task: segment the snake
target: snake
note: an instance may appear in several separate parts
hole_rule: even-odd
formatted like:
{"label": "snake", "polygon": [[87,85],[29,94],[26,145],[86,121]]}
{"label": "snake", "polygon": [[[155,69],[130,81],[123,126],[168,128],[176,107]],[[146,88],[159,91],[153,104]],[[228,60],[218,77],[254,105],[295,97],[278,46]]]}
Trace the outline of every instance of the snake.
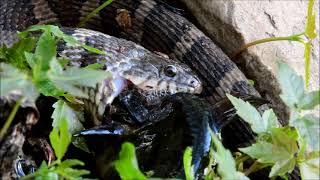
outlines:
{"label": "snake", "polygon": [[[78,31],[82,31],[85,35],[84,42],[96,42],[101,41],[97,31],[117,37],[126,39],[138,43],[147,49],[152,52],[160,52],[168,55],[170,59],[175,60],[170,64],[186,64],[198,76],[190,75],[191,79],[200,80],[203,88],[200,96],[204,97],[208,102],[213,104],[224,98],[226,93],[235,93],[246,94],[254,96],[260,96],[257,90],[249,84],[248,80],[232,60],[208,37],[178,11],[162,1],[156,0],[116,0],[98,13],[87,22],[85,26],[88,30],[67,30],[68,35],[73,35]],[[0,11],[0,44],[11,45],[18,40],[15,32],[24,30],[28,26],[36,24],[54,24],[65,27],[76,27],[79,22],[87,15],[104,2],[104,0],[1,0]],[[253,141],[255,136],[248,125],[242,121],[238,122],[231,122],[229,127],[233,137],[231,144],[241,144]],[[136,66],[131,66],[130,71],[135,70],[139,72],[130,77],[136,77],[138,82],[147,79],[152,71],[138,70],[147,61],[139,61]],[[95,104],[100,103],[94,112],[98,117],[102,114],[101,110],[109,100],[101,101],[94,101],[102,97],[91,96]],[[165,82],[160,78],[154,78],[151,83],[159,85]],[[69,50],[65,55],[69,54],[69,58],[75,56],[76,51]],[[150,89],[144,92],[153,92],[150,95],[161,94],[159,90],[152,91]],[[164,63],[169,60],[162,55],[156,58],[162,58]],[[122,64],[131,63],[134,61],[122,61]],[[83,57],[91,57],[85,51]],[[120,51],[116,52],[124,56],[127,54]],[[66,46],[61,45],[65,51],[67,51]],[[121,63],[117,63],[117,67],[122,67]],[[102,45],[108,49],[112,46]],[[117,42],[125,43],[129,41],[117,41]],[[186,69],[186,66],[181,66],[181,69]],[[90,94],[97,95],[96,91]],[[143,56],[136,58],[141,60]],[[168,90],[165,86],[163,90]],[[169,91],[173,92],[172,87]],[[127,60],[131,58],[123,58]],[[111,39],[107,37],[105,39]]]}
{"label": "snake", "polygon": [[[69,65],[74,66],[83,67],[95,63],[103,63],[102,69],[112,73],[111,77],[108,77],[95,88],[81,88],[88,95],[88,99],[81,98],[85,103],[85,108],[93,117],[94,121],[98,124],[105,110],[106,106],[111,104],[113,101],[126,87],[130,83],[134,84],[146,97],[149,104],[153,99],[161,97],[167,94],[172,94],[182,92],[199,94],[202,90],[202,85],[196,74],[187,66],[181,63],[168,58],[167,56],[153,53],[137,44],[127,40],[111,36],[92,30],[80,28],[72,28],[62,27],[61,29],[66,35],[70,35],[79,42],[98,49],[104,52],[104,55],[93,54],[80,46],[71,46],[66,43],[59,43],[57,48],[59,56],[70,60]],[[0,43],[10,46],[17,41],[17,31],[22,30],[33,24],[41,24],[29,19],[22,19],[23,14],[18,15],[9,10],[20,8],[26,8],[30,5],[35,5],[34,9],[37,9],[37,3],[42,10],[46,9],[37,2],[33,1],[6,1],[0,5],[2,11],[1,16],[1,36]],[[33,18],[37,19],[37,11],[35,10]],[[23,23],[13,21],[17,19],[23,20]],[[59,23],[58,19],[54,19],[55,24]]]}
{"label": "snake", "polygon": [[[178,92],[201,93],[200,96],[210,103],[213,104],[226,97],[226,93],[237,93],[255,96],[260,96],[257,90],[249,84],[248,80],[232,60],[209,38],[198,28],[177,10],[166,3],[158,0],[116,0],[100,11],[85,24],[84,29],[74,28],[91,12],[102,4],[104,0],[1,0],[0,9],[0,44],[11,45],[18,40],[16,33],[23,30],[31,25],[40,24],[53,24],[61,26],[63,32],[82,42],[107,52],[112,56],[94,55],[78,47],[70,47],[62,42],[57,50],[60,56],[69,58],[74,65],[82,66],[99,61],[107,60],[104,68],[114,73],[112,79],[107,79],[107,83],[112,82],[113,90],[112,99],[104,99],[104,88],[99,88],[101,93],[91,92],[91,102],[97,105],[97,116],[101,115],[104,108],[119,92],[123,87],[123,81],[129,80],[133,84],[137,85],[148,94],[155,95],[164,92],[176,93]],[[254,140],[255,135],[246,123],[239,121],[229,125],[234,138],[230,144],[240,144]],[[168,55],[167,57],[161,53]],[[174,73],[174,77],[170,77]]]}

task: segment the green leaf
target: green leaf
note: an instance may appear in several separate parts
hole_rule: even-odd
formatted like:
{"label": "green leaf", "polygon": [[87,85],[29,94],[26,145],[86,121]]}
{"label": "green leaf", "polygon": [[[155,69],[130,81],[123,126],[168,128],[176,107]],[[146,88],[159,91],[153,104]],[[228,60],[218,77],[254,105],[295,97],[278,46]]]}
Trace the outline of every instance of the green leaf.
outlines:
{"label": "green leaf", "polygon": [[29,101],[34,102],[36,102],[35,101],[39,95],[39,94],[36,88],[29,78],[28,75],[22,72],[16,68],[8,64],[2,63],[0,63],[0,75],[1,79],[0,84],[0,92],[1,96],[5,96],[14,91],[26,97]]}
{"label": "green leaf", "polygon": [[81,169],[75,169],[71,167],[74,166],[84,166],[84,164],[83,162],[76,159],[69,159],[60,163],[57,168],[56,168],[54,172],[58,173],[61,177],[63,177],[67,179],[74,179],[82,177],[83,175],[87,175],[90,174],[90,171]]}
{"label": "green leaf", "polygon": [[305,92],[304,85],[302,77],[297,75],[295,71],[282,61],[277,61],[278,67],[278,77],[277,77],[280,84],[282,90],[282,94],[280,96],[283,101],[290,107],[293,108],[297,108],[301,100],[304,96]]}
{"label": "green leaf", "polygon": [[65,160],[59,164],[58,168],[62,168],[63,169],[68,168],[74,166],[84,166],[84,163],[81,161],[77,159],[69,159]]}
{"label": "green leaf", "polygon": [[268,125],[267,122],[264,122],[261,116],[254,106],[252,106],[249,102],[245,102],[241,99],[235,97],[229,94],[227,94],[228,99],[229,99],[237,111],[236,112],[242,119],[250,124],[252,129],[255,133],[259,133],[266,132],[267,130]]}
{"label": "green leaf", "polygon": [[318,91],[313,91],[309,93],[306,94],[301,101],[299,105],[299,108],[305,110],[310,110],[314,108],[318,105],[320,104],[320,90],[316,90]]}
{"label": "green leaf", "polygon": [[[110,73],[105,71],[101,70],[83,69],[75,67],[71,67],[62,72],[54,71],[50,71],[48,75],[51,81],[58,87],[75,96],[80,97],[88,98],[88,94],[87,94],[82,90],[81,86],[90,87],[95,88],[97,84],[102,82],[109,77],[110,77]],[[51,68],[54,69],[53,65],[51,63]]]}
{"label": "green leaf", "polygon": [[311,159],[308,160],[299,164],[300,171],[302,180],[316,179],[320,179],[320,159],[318,156],[317,158]]}
{"label": "green leaf", "polygon": [[299,117],[295,119],[290,120],[290,125],[294,126],[299,132],[301,136],[305,139],[307,143],[313,150],[317,151],[320,149],[320,145],[319,138],[320,140],[319,129],[319,117],[315,117],[315,116],[311,114],[307,114],[302,117]]}
{"label": "green leaf", "polygon": [[194,180],[194,166],[192,166],[192,148],[188,147],[187,147],[184,153],[183,158],[184,169],[186,178],[186,180]]}
{"label": "green leaf", "polygon": [[280,147],[282,147],[286,149],[287,153],[291,154],[292,156],[296,153],[298,152],[298,147],[297,143],[298,135],[297,131],[293,128],[289,127],[283,127],[281,128],[275,128],[271,130],[272,143],[277,146]]}
{"label": "green leaf", "polygon": [[53,104],[54,110],[54,111],[51,117],[53,118],[52,126],[59,129],[60,122],[64,119],[67,120],[68,126],[68,132],[71,134],[73,134],[79,131],[84,129],[84,128],[80,120],[80,119],[84,119],[81,116],[80,112],[75,111],[67,105],[68,104],[61,100],[60,100]]}
{"label": "green leaf", "polygon": [[25,52],[24,51],[25,58],[28,64],[31,68],[35,68],[36,64],[34,60],[34,54],[33,53]]}
{"label": "green leaf", "polygon": [[61,90],[56,87],[55,84],[48,79],[41,79],[43,80],[39,80],[35,82],[38,89],[43,95],[48,96],[62,96],[64,95],[64,91]]}
{"label": "green leaf", "polygon": [[313,11],[314,1],[315,0],[309,0],[308,9],[307,19],[307,23],[305,32],[308,37],[308,38],[312,39],[316,38],[317,35],[316,30],[315,19],[315,15]]}
{"label": "green leaf", "polygon": [[91,64],[85,67],[85,68],[90,69],[98,70],[99,69],[103,69],[101,68],[105,65],[101,63],[93,63],[95,64]]}
{"label": "green leaf", "polygon": [[83,44],[79,42],[74,38],[71,36],[64,34],[64,32],[60,30],[58,26],[50,25],[35,25],[31,26],[24,31],[19,33],[19,36],[23,38],[27,36],[29,33],[29,32],[42,30],[43,31],[46,33],[51,33],[55,36],[62,39],[69,45],[74,46],[78,45],[91,52],[104,55],[106,54],[105,52],[100,50]]}
{"label": "green leaf", "polygon": [[265,111],[264,112],[262,116],[263,122],[265,122],[266,126],[265,129],[266,127],[266,131],[270,131],[273,128],[275,128],[279,126],[277,117],[276,116],[273,110],[274,109],[269,109]]}
{"label": "green leaf", "polygon": [[[68,130],[70,134],[74,134],[84,129],[84,128],[81,122],[82,121],[84,120],[83,113],[81,112],[76,111],[68,106],[66,102],[60,100],[53,104],[53,106],[55,109],[51,117],[53,118],[52,126],[56,128],[59,128],[59,123],[62,119],[66,119],[68,123]],[[84,151],[89,153],[90,151],[87,146],[86,141],[83,137],[73,137],[72,140],[72,144],[78,148],[83,150]]]}
{"label": "green leaf", "polygon": [[50,71],[51,71],[55,74],[61,74],[63,73],[63,69],[61,65],[60,64],[57,59],[53,59],[52,61],[51,59],[50,66]]}
{"label": "green leaf", "polygon": [[287,173],[291,173],[293,170],[295,166],[296,162],[295,163],[295,158],[290,158],[292,159],[288,159],[277,161],[273,167],[272,166],[271,170],[269,174],[269,177],[282,176],[286,174]]}
{"label": "green leaf", "polygon": [[41,69],[41,71],[45,71],[49,69],[49,64],[52,59],[56,57],[56,43],[54,37],[49,32],[45,31],[40,37],[37,43],[37,45],[34,56],[35,56],[36,62],[36,66],[39,66],[39,69]]}
{"label": "green leaf", "polygon": [[305,85],[307,88],[309,83],[310,77],[310,64],[311,58],[310,60],[311,50],[311,42],[307,42],[309,43],[305,43],[304,60],[305,58]]}
{"label": "green leaf", "polygon": [[61,161],[62,158],[66,152],[69,145],[71,141],[71,135],[68,131],[68,123],[66,119],[64,118],[59,120],[59,131],[57,128],[53,128],[49,136],[51,144],[53,148],[58,160]]}
{"label": "green leaf", "polygon": [[82,176],[90,174],[90,171],[81,169],[66,168],[66,169],[61,170],[63,171],[58,171],[58,174],[65,178],[70,179],[74,179],[82,177]]}
{"label": "green leaf", "polygon": [[1,59],[2,59],[6,60],[4,62],[11,64],[11,65],[20,69],[28,69],[28,65],[24,56],[25,51],[26,52],[29,52],[33,50],[35,46],[36,42],[37,41],[33,38],[24,38],[26,39],[22,39],[11,47],[12,48],[6,48],[5,46],[1,48]]}
{"label": "green leaf", "polygon": [[286,151],[286,149],[280,146],[280,147],[267,142],[262,141],[258,141],[258,142],[249,147],[243,148],[239,148],[240,151],[247,154],[253,158],[257,159],[259,163],[270,163],[272,164],[282,160],[291,159],[292,157],[292,155]]}
{"label": "green leaf", "polygon": [[211,132],[212,139],[212,143],[213,143],[216,149],[215,153],[213,155],[215,159],[218,163],[218,172],[219,176],[223,179],[241,179],[248,180],[250,179],[240,172],[236,171],[236,165],[232,155],[230,151],[224,148],[222,144],[215,135]]}
{"label": "green leaf", "polygon": [[145,175],[139,170],[138,164],[135,153],[135,149],[134,145],[128,142],[126,142],[122,144],[121,150],[119,154],[119,159],[114,162],[115,166],[115,167],[121,178],[122,179],[135,179],[140,180],[147,179]]}
{"label": "green leaf", "polygon": [[257,159],[258,162],[273,165],[269,177],[281,176],[288,172],[292,171],[296,163],[295,156],[299,150],[297,145],[298,133],[293,129],[289,127],[282,128],[275,128],[271,129],[271,141],[272,143],[264,141],[258,140],[256,143],[249,147],[243,148],[238,148],[243,152],[247,154],[253,158]]}

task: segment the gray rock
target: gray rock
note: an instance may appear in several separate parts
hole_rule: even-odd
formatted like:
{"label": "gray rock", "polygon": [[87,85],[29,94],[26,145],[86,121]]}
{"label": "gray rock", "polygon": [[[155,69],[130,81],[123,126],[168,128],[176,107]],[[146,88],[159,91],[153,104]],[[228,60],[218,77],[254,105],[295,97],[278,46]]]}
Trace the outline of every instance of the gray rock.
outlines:
{"label": "gray rock", "polygon": [[[194,1],[186,0],[182,0],[196,18],[204,32],[216,42],[230,57],[243,45],[251,42],[255,40],[271,37],[287,36],[303,32],[305,28],[308,2],[304,0],[281,1],[277,0],[262,1],[256,0],[254,1],[250,0],[230,0],[226,1],[218,0],[200,0]],[[288,64],[295,69],[295,71],[304,76],[304,46],[298,42],[281,41],[277,41],[253,46],[233,60],[240,64],[249,79],[253,79],[259,92],[270,100],[275,107],[277,113],[281,119],[288,119],[288,110],[279,98],[280,89],[276,79],[277,68],[276,67],[276,60],[282,59]],[[317,38],[314,42],[312,48],[311,73],[309,91],[319,89],[319,34]],[[315,5],[317,33],[319,31],[319,0],[316,0]]]}

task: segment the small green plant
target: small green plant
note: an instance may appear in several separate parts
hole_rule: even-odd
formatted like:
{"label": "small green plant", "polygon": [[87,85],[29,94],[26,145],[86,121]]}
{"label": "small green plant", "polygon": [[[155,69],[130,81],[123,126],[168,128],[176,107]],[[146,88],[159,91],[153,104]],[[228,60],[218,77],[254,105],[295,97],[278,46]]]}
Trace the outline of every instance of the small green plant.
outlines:
{"label": "small green plant", "polygon": [[[1,95],[6,96],[15,91],[19,91],[22,100],[17,102],[17,106],[26,101],[35,102],[40,93],[46,96],[51,96],[61,100],[61,96],[67,99],[75,99],[75,97],[85,97],[89,96],[79,89],[79,86],[92,87],[106,78],[111,74],[104,71],[91,68],[82,68],[65,66],[68,60],[57,58],[56,44],[62,40],[73,46],[80,46],[94,53],[104,54],[104,52],[77,42],[73,37],[65,35],[57,26],[47,25],[35,25],[37,26],[32,26],[25,31],[19,33],[20,41],[10,48],[3,46],[0,50],[0,58],[2,62],[0,64],[0,73],[1,77],[0,86]],[[10,124],[14,116],[14,110],[6,122],[6,126],[1,129],[0,138],[2,138]],[[34,31],[44,31],[39,37],[29,37],[28,34]]]}
{"label": "small green plant", "polygon": [[[295,34],[290,36],[280,37],[274,37],[257,40],[247,44],[243,45],[238,51],[234,53],[233,57],[235,57],[245,50],[246,49],[252,46],[257,45],[263,43],[275,41],[284,41],[282,40],[288,41],[292,41],[302,43],[305,47],[304,55],[305,63],[305,86],[308,87],[310,76],[310,64],[311,46],[312,46],[311,42],[317,37],[315,21],[316,17],[316,15],[313,11],[315,1],[313,0],[309,0],[307,15],[307,21],[305,29],[305,31],[301,33]],[[303,36],[307,37],[307,41],[303,40]]]}
{"label": "small green plant", "polygon": [[54,180],[65,179],[82,179],[82,176],[90,174],[90,172],[86,170],[75,168],[73,167],[75,166],[79,167],[85,165],[82,161],[75,159],[69,159],[63,160],[64,155],[67,151],[68,147],[71,142],[72,136],[70,132],[70,127],[72,121],[73,123],[73,118],[69,113],[65,113],[70,110],[65,103],[59,100],[55,105],[55,109],[53,115],[53,125],[54,127],[49,136],[51,144],[54,150],[57,159],[48,165],[44,160],[35,173],[29,174],[20,179],[50,179]]}
{"label": "small green plant", "polygon": [[277,123],[277,118],[272,109],[266,110],[261,117],[259,113],[251,104],[242,100],[229,95],[227,95],[237,111],[237,114],[243,119],[250,124],[253,131],[257,134],[256,143],[249,147],[238,149],[242,152],[257,160],[255,170],[268,166],[272,166],[269,177],[284,176],[288,173],[291,173],[297,164],[300,168],[301,176],[303,179],[307,179],[311,177],[315,178],[319,178],[319,164],[313,164],[317,161],[319,162],[320,153],[319,134],[319,117],[315,117],[313,114],[309,114],[308,111],[313,109],[320,104],[320,91],[318,90],[309,93],[305,90],[302,77],[297,75],[291,68],[282,61],[278,61],[278,79],[282,89],[281,98],[291,110],[291,116],[288,126],[279,127]]}
{"label": "small green plant", "polygon": [[[88,171],[74,169],[73,166],[84,166],[83,162],[74,159],[61,161],[71,141],[76,146],[86,151],[89,151],[82,137],[72,138],[71,134],[83,129],[81,122],[83,114],[75,110],[68,106],[69,103],[74,103],[77,97],[85,97],[89,96],[79,89],[79,86],[86,87],[94,87],[106,78],[110,76],[110,73],[98,69],[100,65],[94,64],[84,68],[72,67],[67,66],[68,60],[57,57],[57,53],[56,46],[59,41],[64,41],[72,46],[80,46],[93,53],[104,54],[104,52],[80,43],[70,36],[64,34],[57,26],[47,25],[35,25],[18,34],[21,40],[10,48],[4,46],[0,48],[0,74],[1,78],[0,85],[0,92],[1,96],[6,96],[13,92],[17,92],[21,95],[10,114],[0,132],[0,139],[4,136],[12,121],[20,105],[25,102],[29,102],[34,103],[40,94],[57,98],[58,100],[53,106],[55,109],[52,115],[53,121],[53,129],[50,135],[50,141],[55,153],[57,160],[50,164],[42,163],[36,173],[26,176],[25,179],[31,178],[42,179],[61,179],[61,177],[68,179],[78,178],[89,173]],[[30,32],[41,31],[43,33],[36,37],[30,36]],[[73,101],[68,102],[66,100]]]}

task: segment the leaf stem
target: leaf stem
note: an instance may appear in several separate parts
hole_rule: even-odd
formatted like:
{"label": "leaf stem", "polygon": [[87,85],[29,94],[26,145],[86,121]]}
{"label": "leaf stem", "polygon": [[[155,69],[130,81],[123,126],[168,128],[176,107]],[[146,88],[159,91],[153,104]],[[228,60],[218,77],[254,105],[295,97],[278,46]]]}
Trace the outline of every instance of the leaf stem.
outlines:
{"label": "leaf stem", "polygon": [[276,37],[266,38],[254,41],[244,45],[237,51],[232,55],[232,57],[236,57],[237,56],[242,52],[252,46],[268,42],[277,41],[296,41],[305,44],[305,42],[300,39],[302,38],[298,37],[305,34],[306,33],[301,33],[296,35],[281,37]]}
{"label": "leaf stem", "polygon": [[114,0],[109,0],[105,2],[97,8],[91,12],[82,20],[81,21],[77,26],[77,27],[81,27],[90,19],[98,13],[100,12],[98,11],[100,11],[112,2]]}
{"label": "leaf stem", "polygon": [[250,169],[248,169],[244,172],[245,176],[247,176],[252,173],[264,168],[270,165],[266,164],[261,164],[257,161],[256,161],[248,168]]}
{"label": "leaf stem", "polygon": [[20,97],[14,106],[11,112],[10,112],[9,116],[6,121],[0,132],[0,138],[1,140],[10,126],[20,106],[22,102],[23,98],[23,97],[24,96]]}

